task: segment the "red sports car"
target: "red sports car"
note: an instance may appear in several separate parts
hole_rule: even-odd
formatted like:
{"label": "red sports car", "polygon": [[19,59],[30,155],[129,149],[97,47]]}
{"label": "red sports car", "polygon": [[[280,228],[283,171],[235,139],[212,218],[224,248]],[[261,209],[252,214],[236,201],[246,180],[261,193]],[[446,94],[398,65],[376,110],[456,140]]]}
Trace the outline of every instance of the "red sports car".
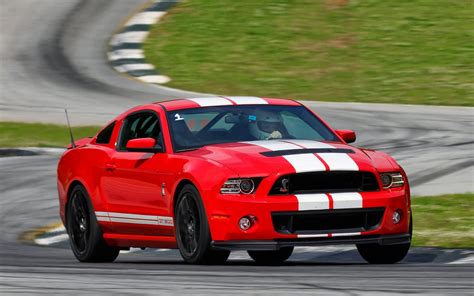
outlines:
{"label": "red sports car", "polygon": [[290,100],[253,97],[210,97],[166,101],[136,107],[115,118],[94,137],[76,141],[62,156],[58,165],[58,184],[61,218],[66,227],[74,254],[81,261],[114,261],[121,250],[132,247],[149,248],[178,248],[185,261],[191,263],[224,263],[232,250],[247,250],[251,258],[261,264],[278,264],[289,258],[295,246],[308,246],[328,244],[355,244],[362,257],[370,263],[394,263],[404,259],[410,247],[412,229],[409,185],[405,172],[390,156],[381,152],[353,147],[347,144],[355,141],[355,133],[348,130],[333,130],[319,117],[300,103]]}

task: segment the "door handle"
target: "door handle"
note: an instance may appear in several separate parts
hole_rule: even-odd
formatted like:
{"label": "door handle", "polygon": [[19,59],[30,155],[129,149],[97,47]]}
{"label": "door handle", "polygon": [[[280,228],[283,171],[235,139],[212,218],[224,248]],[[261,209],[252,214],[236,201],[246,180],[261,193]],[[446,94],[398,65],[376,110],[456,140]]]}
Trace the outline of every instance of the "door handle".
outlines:
{"label": "door handle", "polygon": [[116,165],[112,163],[107,163],[105,166],[105,170],[108,171],[114,171],[116,169]]}

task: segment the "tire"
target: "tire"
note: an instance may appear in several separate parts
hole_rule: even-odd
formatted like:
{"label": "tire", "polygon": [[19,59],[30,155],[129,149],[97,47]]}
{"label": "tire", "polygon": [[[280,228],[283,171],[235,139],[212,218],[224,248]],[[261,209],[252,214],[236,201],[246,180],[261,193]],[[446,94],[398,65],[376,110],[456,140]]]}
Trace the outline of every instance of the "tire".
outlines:
{"label": "tire", "polygon": [[86,191],[82,186],[77,185],[72,190],[68,204],[66,222],[66,228],[69,235],[71,248],[76,258],[81,262],[113,262],[119,254],[119,248],[109,247],[103,239],[102,234],[93,210],[90,200]]}
{"label": "tire", "polygon": [[292,254],[294,249],[293,247],[285,247],[278,250],[272,251],[248,251],[249,256],[258,264],[265,265],[279,265],[286,261]]}
{"label": "tire", "polygon": [[[373,264],[394,264],[402,260],[406,257],[411,245],[411,241],[410,243],[393,245],[382,246],[378,244],[358,244],[357,247],[359,253],[368,263]],[[409,229],[410,237],[410,242],[412,235],[412,220],[410,216],[410,225]]]}
{"label": "tire", "polygon": [[215,250],[211,248],[210,243],[212,241],[208,222],[204,207],[202,203],[200,195],[197,189],[193,186],[189,184],[184,186],[179,195],[175,210],[176,232],[176,239],[180,253],[185,262],[192,264],[224,264],[230,255],[230,251],[224,250]]}

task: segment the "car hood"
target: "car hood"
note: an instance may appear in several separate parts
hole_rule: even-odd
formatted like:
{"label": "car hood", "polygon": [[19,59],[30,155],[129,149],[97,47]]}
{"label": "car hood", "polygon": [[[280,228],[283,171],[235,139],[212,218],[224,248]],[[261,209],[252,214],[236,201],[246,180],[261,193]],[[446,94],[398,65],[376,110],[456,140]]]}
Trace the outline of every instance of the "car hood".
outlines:
{"label": "car hood", "polygon": [[191,156],[217,162],[234,171],[237,175],[250,177],[255,176],[265,176],[275,173],[285,174],[299,172],[322,171],[328,170],[333,171],[393,171],[396,164],[388,155],[372,150],[367,150],[354,147],[342,143],[301,140],[270,140],[268,141],[255,141],[209,145],[195,150],[181,153]]}

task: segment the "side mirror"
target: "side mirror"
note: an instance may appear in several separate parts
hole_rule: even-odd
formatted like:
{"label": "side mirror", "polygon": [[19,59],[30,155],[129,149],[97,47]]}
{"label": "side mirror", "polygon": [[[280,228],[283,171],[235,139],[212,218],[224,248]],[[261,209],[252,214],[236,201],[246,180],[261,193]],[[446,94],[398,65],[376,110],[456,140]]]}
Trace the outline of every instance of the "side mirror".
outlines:
{"label": "side mirror", "polygon": [[146,152],[153,153],[162,152],[162,147],[156,144],[156,140],[152,138],[138,138],[136,139],[132,139],[127,142],[126,146],[126,150],[132,152]]}
{"label": "side mirror", "polygon": [[352,143],[356,141],[356,135],[354,131],[350,130],[336,130],[336,133],[347,143]]}

